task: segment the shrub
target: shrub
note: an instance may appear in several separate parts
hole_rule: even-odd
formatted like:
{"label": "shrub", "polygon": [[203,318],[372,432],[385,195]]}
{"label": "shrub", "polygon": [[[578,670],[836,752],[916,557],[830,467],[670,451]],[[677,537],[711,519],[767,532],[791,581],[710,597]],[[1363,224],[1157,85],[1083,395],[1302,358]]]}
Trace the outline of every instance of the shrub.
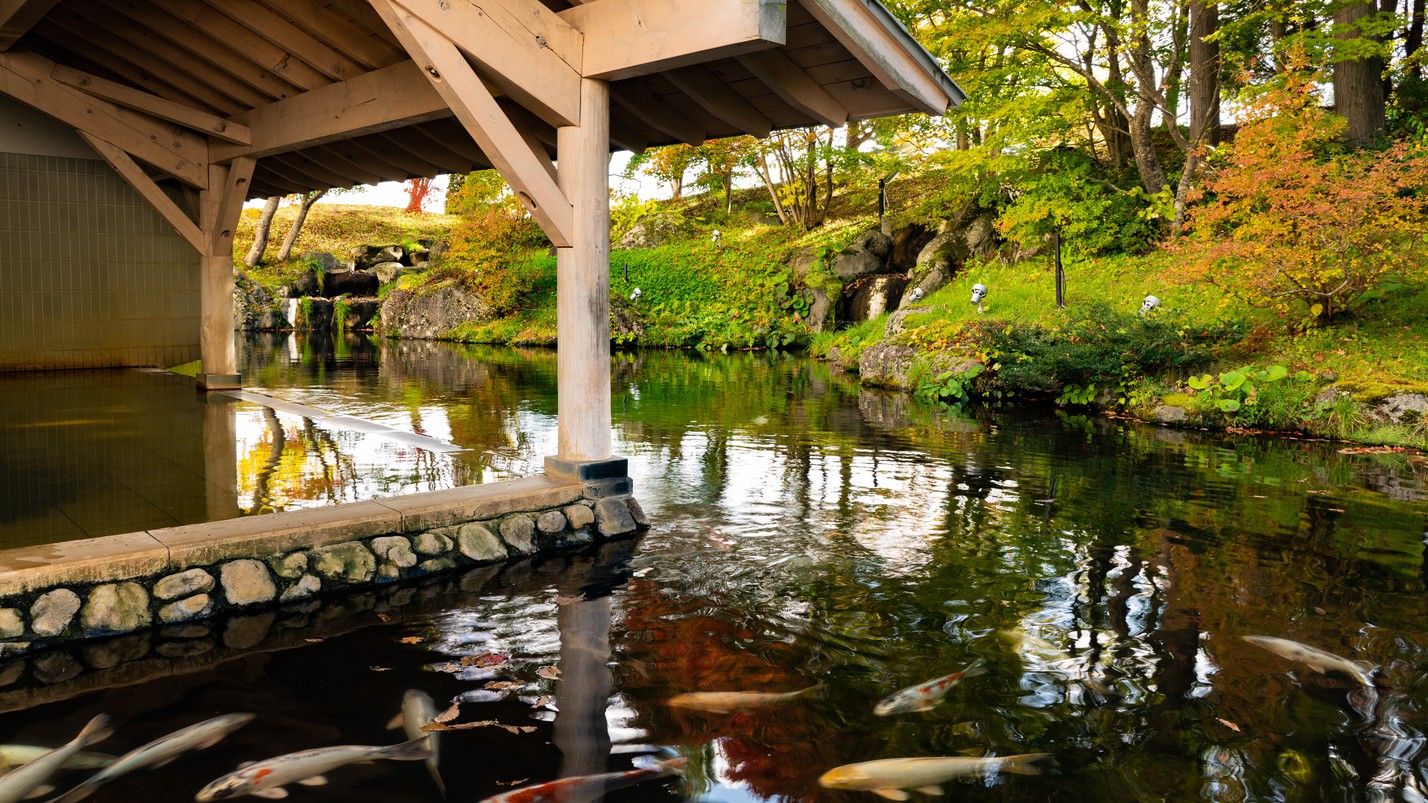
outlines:
{"label": "shrub", "polygon": [[1421,191],[1428,188],[1428,155],[1403,141],[1383,151],[1338,152],[1345,121],[1321,108],[1308,76],[1291,73],[1281,86],[1270,90],[1251,108],[1222,169],[1206,184],[1213,201],[1190,212],[1193,238],[1178,249],[1206,279],[1254,305],[1271,308],[1305,325],[1322,325],[1351,308],[1364,294],[1394,276],[1407,280],[1423,272],[1420,261],[1424,245]]}
{"label": "shrub", "polygon": [[547,241],[537,224],[527,215],[510,208],[499,207],[467,218],[451,230],[448,251],[428,274],[428,282],[434,283],[450,279],[458,282],[484,299],[496,316],[502,316],[518,310],[532,294],[553,288],[555,279],[554,260],[531,253]]}
{"label": "shrub", "polygon": [[978,321],[969,325],[965,334],[987,357],[994,360],[995,375],[982,379],[986,386],[1007,392],[1057,396],[1068,386],[1115,388],[1134,375],[1152,375],[1165,372],[1186,372],[1204,368],[1217,358],[1217,350],[1243,338],[1242,326],[1237,323],[1191,327],[1174,316],[1147,318],[1119,311],[1100,303],[1072,309],[1064,325],[1052,328],[1039,325],[1016,326],[996,321]]}

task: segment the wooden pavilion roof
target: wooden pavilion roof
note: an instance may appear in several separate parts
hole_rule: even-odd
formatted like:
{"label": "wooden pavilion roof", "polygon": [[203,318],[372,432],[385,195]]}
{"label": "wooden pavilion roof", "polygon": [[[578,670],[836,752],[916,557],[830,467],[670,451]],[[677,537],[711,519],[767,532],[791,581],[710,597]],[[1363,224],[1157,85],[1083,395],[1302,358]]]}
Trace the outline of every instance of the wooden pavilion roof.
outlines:
{"label": "wooden pavilion roof", "polygon": [[[137,130],[135,142],[117,142],[152,177],[204,187],[203,167],[244,155],[257,158],[248,198],[471,171],[493,164],[445,104],[370,0],[0,0],[0,90],[84,130],[71,117],[100,118],[123,133],[99,138],[112,143]],[[828,123],[914,111],[941,113],[964,98],[961,91],[889,12],[874,0],[704,0],[585,0],[540,0],[542,10],[590,38],[595,27],[628,25],[628,41],[616,26],[599,54],[587,44],[579,73],[611,79],[611,149],[641,150],[645,147]],[[501,97],[502,108],[532,144],[554,155],[559,104],[526,86],[503,82],[498,57],[486,63],[471,54],[478,44],[463,48],[476,73]],[[661,63],[657,55],[641,54],[639,67],[622,66],[620,48],[645,48],[638,36],[652,30],[674,38],[712,37],[708,49],[690,56],[688,47]],[[783,23],[750,32],[721,30],[727,5]],[[486,9],[478,0],[409,0],[409,8],[465,3],[494,17],[533,0],[499,0]],[[561,43],[536,36],[539,48],[557,50]],[[616,5],[627,8],[623,17],[608,12]]]}

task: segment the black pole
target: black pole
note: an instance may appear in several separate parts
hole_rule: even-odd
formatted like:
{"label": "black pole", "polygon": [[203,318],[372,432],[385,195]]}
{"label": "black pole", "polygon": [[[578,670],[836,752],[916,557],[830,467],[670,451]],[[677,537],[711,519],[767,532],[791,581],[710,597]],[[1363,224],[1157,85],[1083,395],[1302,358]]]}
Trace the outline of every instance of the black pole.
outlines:
{"label": "black pole", "polygon": [[886,188],[887,186],[887,178],[879,178],[878,215],[881,222],[885,214],[887,202]]}
{"label": "black pole", "polygon": [[1064,295],[1065,275],[1062,261],[1061,240],[1061,235],[1058,227],[1054,232],[1055,264],[1055,281],[1056,303],[1058,309],[1063,309],[1065,305]]}

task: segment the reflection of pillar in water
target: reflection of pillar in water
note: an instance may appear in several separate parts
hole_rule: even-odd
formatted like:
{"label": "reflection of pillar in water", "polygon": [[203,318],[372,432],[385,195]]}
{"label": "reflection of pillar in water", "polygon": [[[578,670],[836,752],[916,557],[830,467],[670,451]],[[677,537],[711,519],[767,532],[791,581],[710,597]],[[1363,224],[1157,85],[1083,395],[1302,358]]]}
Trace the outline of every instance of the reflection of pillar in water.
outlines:
{"label": "reflection of pillar in water", "polygon": [[203,410],[203,438],[204,472],[207,519],[211,521],[234,518],[240,515],[237,499],[237,476],[235,402],[222,402],[217,394],[208,394]]}
{"label": "reflection of pillar in water", "polygon": [[[561,675],[556,694],[559,713],[555,723],[554,742],[563,755],[561,777],[605,772],[611,746],[606,717],[607,702],[612,690],[612,675],[609,667],[612,602],[610,596],[601,594],[598,598],[562,605],[558,614],[558,625],[561,639],[560,662]],[[568,797],[561,803],[582,803],[601,799],[604,790],[591,789]]]}

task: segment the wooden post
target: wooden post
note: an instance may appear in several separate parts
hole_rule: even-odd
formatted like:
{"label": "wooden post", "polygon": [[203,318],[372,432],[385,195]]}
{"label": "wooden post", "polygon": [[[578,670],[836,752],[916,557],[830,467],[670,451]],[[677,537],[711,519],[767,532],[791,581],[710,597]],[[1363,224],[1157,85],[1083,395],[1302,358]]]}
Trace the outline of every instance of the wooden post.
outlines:
{"label": "wooden post", "polygon": [[256,160],[251,157],[238,157],[229,165],[210,165],[209,188],[200,194],[200,226],[206,247],[200,254],[200,353],[203,371],[197,377],[200,387],[209,390],[241,387],[241,379],[237,371],[235,325],[233,314],[234,281],[232,252],[233,237]]}
{"label": "wooden post", "polygon": [[573,462],[601,461],[611,457],[611,419],[609,301],[609,83],[600,80],[581,79],[580,125],[558,128],[559,188],[574,207],[571,246],[557,249],[558,381],[558,458]]}

